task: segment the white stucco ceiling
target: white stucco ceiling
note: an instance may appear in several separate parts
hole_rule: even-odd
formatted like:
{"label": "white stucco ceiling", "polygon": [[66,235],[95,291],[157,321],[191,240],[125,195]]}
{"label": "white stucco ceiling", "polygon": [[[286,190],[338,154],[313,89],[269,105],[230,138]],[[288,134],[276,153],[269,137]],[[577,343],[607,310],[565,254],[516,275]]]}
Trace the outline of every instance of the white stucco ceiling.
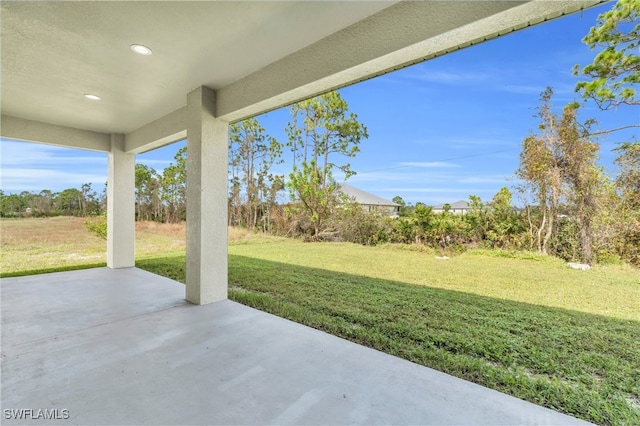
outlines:
{"label": "white stucco ceiling", "polygon": [[[100,133],[122,133],[131,135],[132,150],[148,149],[152,140],[175,133],[188,92],[203,85],[215,90],[217,95],[217,115],[225,120],[234,121],[373,76],[596,4],[599,0],[547,1],[426,1],[406,2],[384,1],[243,1],[231,2],[209,1],[131,1],[42,2],[1,1],[2,96],[3,136],[19,138],[35,128],[30,123],[42,123]],[[133,43],[143,44],[153,49],[153,56],[139,56],[128,48]],[[167,128],[140,136],[140,129],[163,126]],[[103,100],[96,102],[83,98],[85,93],[98,94]],[[98,140],[92,149],[102,149]]]}
{"label": "white stucco ceiling", "polygon": [[[2,113],[53,123],[105,132],[128,132],[185,104],[187,92],[201,85],[219,89],[388,5],[383,2],[331,2],[327,4],[287,2],[2,2]],[[144,44],[154,50],[151,56],[136,55],[129,48],[132,43]],[[99,94],[103,100],[98,103],[82,98],[85,93]]]}

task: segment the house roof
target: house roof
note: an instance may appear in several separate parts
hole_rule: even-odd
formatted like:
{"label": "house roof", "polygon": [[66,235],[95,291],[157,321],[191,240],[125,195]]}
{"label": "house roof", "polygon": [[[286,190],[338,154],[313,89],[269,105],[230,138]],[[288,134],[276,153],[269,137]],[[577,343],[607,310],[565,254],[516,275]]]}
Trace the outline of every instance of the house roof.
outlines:
{"label": "house roof", "polygon": [[[449,203],[450,208],[453,209],[468,209],[470,208],[467,202],[463,200],[460,200],[454,203]],[[441,204],[437,206],[432,207],[435,209],[443,209],[445,204]]]}
{"label": "house roof", "polygon": [[382,198],[375,195],[349,185],[344,184],[340,186],[339,191],[355,201],[356,203],[366,205],[392,206],[396,207],[400,207],[400,205],[391,201]]}

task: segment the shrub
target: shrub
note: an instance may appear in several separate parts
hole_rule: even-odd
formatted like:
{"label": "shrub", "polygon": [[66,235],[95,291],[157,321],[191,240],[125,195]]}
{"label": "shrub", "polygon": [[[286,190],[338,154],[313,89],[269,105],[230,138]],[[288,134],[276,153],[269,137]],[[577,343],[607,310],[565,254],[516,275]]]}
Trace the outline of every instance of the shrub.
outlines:
{"label": "shrub", "polygon": [[98,216],[92,216],[87,218],[84,223],[85,228],[89,230],[89,231],[97,236],[106,240],[107,238],[107,220],[106,213]]}
{"label": "shrub", "polygon": [[579,237],[579,226],[576,220],[568,218],[564,218],[557,222],[557,230],[553,235],[549,242],[550,254],[569,262],[582,262],[582,252]]}
{"label": "shrub", "polygon": [[415,241],[416,233],[415,228],[411,221],[403,218],[399,218],[394,222],[394,226],[392,230],[391,241],[396,243],[407,244],[411,244]]}
{"label": "shrub", "polygon": [[344,203],[341,208],[336,209],[333,226],[342,240],[359,244],[372,246],[381,243],[389,242],[391,240],[392,226],[385,218],[376,212],[368,212],[363,209],[361,205],[354,203]]}
{"label": "shrub", "polygon": [[618,265],[624,264],[619,255],[609,250],[601,250],[596,254],[597,263],[601,264]]}

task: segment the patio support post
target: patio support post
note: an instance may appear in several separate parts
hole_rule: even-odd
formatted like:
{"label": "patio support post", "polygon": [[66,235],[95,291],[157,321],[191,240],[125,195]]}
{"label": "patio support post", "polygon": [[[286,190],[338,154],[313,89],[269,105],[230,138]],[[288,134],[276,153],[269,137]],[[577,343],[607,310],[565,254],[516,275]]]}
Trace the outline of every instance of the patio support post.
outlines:
{"label": "patio support post", "polygon": [[215,118],[215,91],[202,86],[187,94],[187,198],[186,301],[200,305],[227,299],[227,225],[228,123]]}
{"label": "patio support post", "polygon": [[111,134],[110,149],[108,156],[107,210],[107,266],[112,269],[131,267],[135,266],[135,154],[124,152],[124,145],[125,139],[123,134]]}

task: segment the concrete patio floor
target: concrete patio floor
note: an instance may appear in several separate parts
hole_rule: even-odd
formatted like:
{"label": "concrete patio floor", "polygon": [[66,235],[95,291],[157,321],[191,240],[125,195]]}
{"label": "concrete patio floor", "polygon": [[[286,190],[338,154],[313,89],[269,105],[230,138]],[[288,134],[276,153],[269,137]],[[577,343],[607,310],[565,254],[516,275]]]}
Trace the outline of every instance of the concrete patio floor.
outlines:
{"label": "concrete patio floor", "polygon": [[[573,418],[403,360],[230,301],[198,306],[184,302],[184,285],[135,268],[113,270],[97,269],[2,279],[2,379],[1,398],[2,424],[110,424],[114,425],[175,424],[499,424],[587,424]],[[20,409],[27,419],[14,420]],[[46,415],[60,417],[56,420],[46,419]]]}

